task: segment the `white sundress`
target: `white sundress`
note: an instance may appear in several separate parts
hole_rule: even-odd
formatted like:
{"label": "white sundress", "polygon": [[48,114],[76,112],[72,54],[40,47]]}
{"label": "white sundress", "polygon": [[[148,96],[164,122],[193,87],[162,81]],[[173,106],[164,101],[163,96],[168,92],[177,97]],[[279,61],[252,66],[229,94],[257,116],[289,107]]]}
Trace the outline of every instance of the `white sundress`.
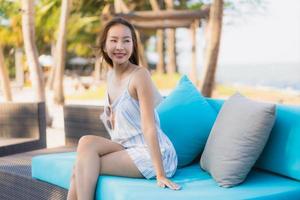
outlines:
{"label": "white sundress", "polygon": [[[128,88],[132,75],[136,70],[132,72],[128,82],[127,86],[124,92],[110,105],[114,114],[114,129],[109,129],[106,123],[108,117],[104,111],[100,116],[100,118],[103,122],[107,130],[111,137],[111,140],[120,144],[123,146],[137,167],[144,177],[148,179],[152,178],[156,176],[156,172],[153,165],[149,150],[143,135],[141,125],[140,109],[139,102],[130,95]],[[162,159],[163,166],[166,177],[171,177],[175,174],[177,167],[177,157],[176,152],[173,145],[169,139],[160,128],[160,123],[158,115],[156,110],[154,110],[157,133]],[[109,105],[108,92],[106,96],[105,106]]]}

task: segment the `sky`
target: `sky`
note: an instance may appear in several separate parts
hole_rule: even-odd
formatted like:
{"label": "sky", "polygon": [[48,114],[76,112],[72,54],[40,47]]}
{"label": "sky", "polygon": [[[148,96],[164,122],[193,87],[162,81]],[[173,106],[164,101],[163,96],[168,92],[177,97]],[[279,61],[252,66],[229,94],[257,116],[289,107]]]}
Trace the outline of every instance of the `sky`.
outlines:
{"label": "sky", "polygon": [[[283,1],[277,0],[266,1],[266,9],[261,15],[247,16],[241,22],[231,25],[224,25],[223,28],[220,51],[220,63],[242,63],[246,62],[251,63],[262,63],[295,62],[300,63],[300,0],[287,0]],[[225,16],[226,21],[231,16]]]}

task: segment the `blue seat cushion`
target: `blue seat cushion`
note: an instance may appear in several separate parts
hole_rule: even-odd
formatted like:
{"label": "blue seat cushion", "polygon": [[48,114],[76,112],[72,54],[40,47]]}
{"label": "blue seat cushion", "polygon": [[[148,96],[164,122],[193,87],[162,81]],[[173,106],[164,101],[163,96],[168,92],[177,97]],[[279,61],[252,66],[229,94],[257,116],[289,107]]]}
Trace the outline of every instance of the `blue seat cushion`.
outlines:
{"label": "blue seat cushion", "polygon": [[[252,199],[258,200],[262,199],[266,200],[285,199],[299,199],[300,195],[300,182],[267,172],[259,170],[255,170],[251,171],[246,181],[242,184],[232,188],[220,188],[207,172],[202,171],[198,164],[192,164],[192,165],[179,169],[172,179],[174,181],[182,186],[182,190],[178,191],[173,191],[169,189],[163,189],[158,187],[154,179],[149,180],[143,179],[130,178],[113,176],[99,176],[98,182],[96,188],[96,200],[140,200],[167,199],[178,200],[187,199],[191,200],[208,199],[212,199],[216,200],[221,199]],[[61,153],[59,154],[53,154],[37,156],[32,159],[32,176],[37,179],[68,189],[76,153]]]}

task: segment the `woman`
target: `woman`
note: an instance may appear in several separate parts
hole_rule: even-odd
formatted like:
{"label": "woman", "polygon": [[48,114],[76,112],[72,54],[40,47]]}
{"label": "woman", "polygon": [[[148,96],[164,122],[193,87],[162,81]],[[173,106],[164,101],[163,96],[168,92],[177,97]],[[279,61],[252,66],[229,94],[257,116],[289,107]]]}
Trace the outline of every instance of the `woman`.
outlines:
{"label": "woman", "polygon": [[138,66],[138,51],[137,40],[134,28],[130,23],[121,18],[113,18],[104,28],[100,43],[100,50],[105,60],[110,66],[107,76],[107,92],[105,108],[101,118],[112,139],[110,140],[97,136],[83,136],[79,141],[77,152],[77,157],[73,172],[71,183],[67,199],[93,200],[95,188],[99,174],[122,176],[140,178],[144,177],[148,179],[156,177],[158,186],[177,190],[181,187],[167,178],[174,176],[177,166],[177,156],[174,148],[168,137],[164,134],[160,128],[158,115],[155,110],[156,105],[161,101],[161,97],[152,82],[150,75],[146,69]]}

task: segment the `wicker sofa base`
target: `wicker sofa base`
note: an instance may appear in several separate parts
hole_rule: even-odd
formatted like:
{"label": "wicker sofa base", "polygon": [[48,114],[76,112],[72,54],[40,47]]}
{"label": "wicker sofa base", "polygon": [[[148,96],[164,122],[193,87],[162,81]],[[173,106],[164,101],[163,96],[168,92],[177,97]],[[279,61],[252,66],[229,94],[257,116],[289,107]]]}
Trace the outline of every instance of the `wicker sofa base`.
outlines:
{"label": "wicker sofa base", "polygon": [[37,180],[31,178],[31,159],[33,156],[52,153],[66,152],[75,151],[75,148],[69,147],[60,147],[58,148],[37,150],[3,157],[0,158],[0,199],[3,200],[42,200],[61,200],[66,199],[67,195],[67,190],[63,188],[41,181]]}

